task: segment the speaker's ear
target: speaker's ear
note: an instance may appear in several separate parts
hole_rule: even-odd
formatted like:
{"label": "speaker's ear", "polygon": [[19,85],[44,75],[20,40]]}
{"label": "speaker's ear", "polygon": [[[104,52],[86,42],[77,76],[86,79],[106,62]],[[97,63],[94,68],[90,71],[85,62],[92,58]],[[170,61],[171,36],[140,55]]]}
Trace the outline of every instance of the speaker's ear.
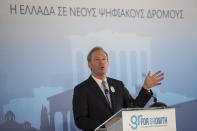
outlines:
{"label": "speaker's ear", "polygon": [[91,64],[92,63],[88,62],[88,66],[92,72]]}

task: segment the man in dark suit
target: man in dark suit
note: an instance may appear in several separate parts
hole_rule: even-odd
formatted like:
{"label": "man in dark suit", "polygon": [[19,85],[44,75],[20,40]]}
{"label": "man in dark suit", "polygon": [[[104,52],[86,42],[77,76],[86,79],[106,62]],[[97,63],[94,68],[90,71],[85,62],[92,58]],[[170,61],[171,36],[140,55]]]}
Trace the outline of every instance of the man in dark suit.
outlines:
{"label": "man in dark suit", "polygon": [[74,88],[73,101],[73,107],[74,119],[77,127],[85,131],[92,131],[118,111],[123,108],[144,107],[151,97],[153,93],[152,94],[151,88],[162,83],[159,82],[164,79],[163,76],[164,74],[159,71],[154,74],[155,75],[150,76],[150,71],[144,80],[144,84],[136,99],[133,99],[126,88],[124,86],[123,82],[106,76],[107,69],[109,64],[108,59],[108,54],[100,47],[94,47],[89,53],[87,57],[88,65],[91,70],[91,76],[86,80],[78,85]]}

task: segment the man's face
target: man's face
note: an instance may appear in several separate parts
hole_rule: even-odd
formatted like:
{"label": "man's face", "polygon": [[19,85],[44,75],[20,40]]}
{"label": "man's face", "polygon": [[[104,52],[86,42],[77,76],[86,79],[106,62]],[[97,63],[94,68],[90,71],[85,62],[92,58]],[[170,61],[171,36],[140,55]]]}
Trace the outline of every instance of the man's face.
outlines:
{"label": "man's face", "polygon": [[97,50],[93,52],[91,56],[91,61],[88,62],[88,65],[92,72],[92,75],[98,78],[105,76],[108,68],[108,64],[109,66],[107,55],[103,52],[105,51],[99,50]]}

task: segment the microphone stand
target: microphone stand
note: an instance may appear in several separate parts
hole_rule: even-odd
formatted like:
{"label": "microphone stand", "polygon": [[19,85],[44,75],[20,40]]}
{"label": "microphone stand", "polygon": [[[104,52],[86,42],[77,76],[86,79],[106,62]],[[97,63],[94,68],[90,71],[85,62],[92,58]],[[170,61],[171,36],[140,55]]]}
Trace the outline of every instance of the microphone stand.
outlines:
{"label": "microphone stand", "polygon": [[149,106],[152,107],[157,107],[166,108],[167,106],[165,103],[161,102],[157,102],[157,98],[156,97],[152,95],[153,99],[154,99],[154,103],[151,105]]}

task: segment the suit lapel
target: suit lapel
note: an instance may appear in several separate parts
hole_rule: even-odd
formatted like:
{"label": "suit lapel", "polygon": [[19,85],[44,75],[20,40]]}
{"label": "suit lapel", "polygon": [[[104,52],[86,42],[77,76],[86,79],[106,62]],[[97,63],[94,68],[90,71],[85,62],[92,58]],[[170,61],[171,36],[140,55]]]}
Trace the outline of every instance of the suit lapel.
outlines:
{"label": "suit lapel", "polygon": [[89,83],[93,93],[98,96],[99,100],[100,98],[102,102],[103,101],[110,109],[110,106],[107,100],[106,99],[106,98],[103,93],[102,91],[96,82],[92,77],[91,75],[89,78]]}

